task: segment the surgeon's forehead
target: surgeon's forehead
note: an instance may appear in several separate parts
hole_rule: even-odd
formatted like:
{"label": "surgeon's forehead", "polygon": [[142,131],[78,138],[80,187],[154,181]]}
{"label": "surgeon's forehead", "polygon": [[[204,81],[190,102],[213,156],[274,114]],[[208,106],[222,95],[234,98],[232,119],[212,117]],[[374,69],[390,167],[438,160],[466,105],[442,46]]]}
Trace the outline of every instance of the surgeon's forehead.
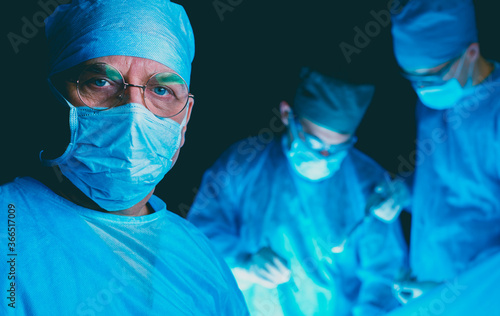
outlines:
{"label": "surgeon's forehead", "polygon": [[111,56],[107,56],[95,58],[85,61],[82,65],[88,65],[98,63],[105,63],[110,65],[116,68],[123,73],[131,71],[135,73],[143,73],[147,75],[151,75],[155,73],[167,72],[171,72],[176,73],[174,70],[168,67],[163,64],[153,60],[139,57],[118,55]]}

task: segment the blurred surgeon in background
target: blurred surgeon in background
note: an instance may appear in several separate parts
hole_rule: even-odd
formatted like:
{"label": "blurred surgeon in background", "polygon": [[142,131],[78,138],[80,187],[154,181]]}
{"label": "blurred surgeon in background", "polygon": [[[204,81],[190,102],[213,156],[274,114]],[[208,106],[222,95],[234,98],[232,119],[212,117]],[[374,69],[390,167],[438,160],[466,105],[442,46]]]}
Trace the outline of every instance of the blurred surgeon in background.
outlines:
{"label": "blurred surgeon in background", "polygon": [[409,2],[400,13],[392,17],[395,56],[406,77],[410,80],[419,98],[417,106],[418,136],[418,154],[412,188],[413,196],[410,209],[413,213],[410,261],[414,281],[402,282],[401,287],[407,289],[410,299],[440,283],[451,280],[498,250],[500,243],[500,88],[500,70],[497,62],[487,60],[481,56],[477,34],[474,8],[472,0],[455,1],[441,0],[421,0]]}
{"label": "blurred surgeon in background", "polygon": [[[177,160],[194,102],[189,90],[191,65],[194,55],[194,37],[188,17],[182,7],[169,1],[75,0],[71,4],[61,5],[46,21],[46,32],[50,49],[50,81],[55,94],[62,103],[70,109],[71,141],[63,155],[53,160],[42,159],[45,164],[54,167],[40,181],[30,178],[18,178],[0,188],[0,206],[14,216],[0,216],[1,240],[7,241],[7,226],[11,243],[9,251],[13,264],[2,259],[0,271],[5,277],[0,284],[1,292],[9,296],[9,306],[3,298],[0,315],[159,315],[248,315],[247,307],[231,272],[222,258],[216,255],[207,238],[187,221],[167,211],[165,203],[153,195],[155,187]],[[15,272],[12,278],[7,276],[14,264]]]}
{"label": "blurred surgeon in background", "polygon": [[356,140],[355,131],[372,99],[374,87],[370,85],[354,85],[304,67],[301,73],[301,82],[295,97],[292,109],[288,103],[282,102],[280,106],[282,122],[287,126],[286,132],[266,145],[246,139],[233,145],[205,174],[198,194],[187,218],[205,233],[224,257],[232,269],[243,292],[252,315],[380,315],[398,305],[391,292],[392,282],[405,262],[405,246],[398,222],[387,223],[366,215],[368,211],[368,200],[377,184],[387,177],[384,170],[367,156],[352,147]]}

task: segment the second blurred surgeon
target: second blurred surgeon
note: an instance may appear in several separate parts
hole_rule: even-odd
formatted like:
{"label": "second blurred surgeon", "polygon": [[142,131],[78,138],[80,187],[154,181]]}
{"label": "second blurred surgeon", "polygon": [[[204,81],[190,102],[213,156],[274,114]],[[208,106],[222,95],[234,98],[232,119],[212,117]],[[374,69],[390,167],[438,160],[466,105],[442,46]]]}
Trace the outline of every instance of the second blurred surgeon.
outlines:
{"label": "second blurred surgeon", "polygon": [[407,78],[411,81],[420,101],[417,105],[418,137],[418,147],[427,149],[418,152],[411,209],[413,215],[410,260],[412,272],[417,282],[406,282],[403,286],[411,288],[412,296],[426,291],[430,282],[441,283],[450,280],[470,269],[481,260],[490,257],[493,252],[498,252],[500,236],[500,184],[499,161],[500,76],[499,64],[481,57],[477,33],[473,1],[424,0],[409,2],[400,14],[393,16],[393,31],[395,55]]}
{"label": "second blurred surgeon", "polygon": [[391,295],[391,283],[405,261],[405,249],[398,224],[388,224],[371,218],[363,223],[350,237],[345,247],[339,247],[350,229],[365,216],[367,200],[377,183],[384,179],[384,170],[369,158],[352,147],[356,139],[354,133],[375,92],[373,86],[349,84],[307,69],[302,70],[301,83],[295,97],[293,111],[285,101],[280,107],[283,122],[288,128],[284,135],[266,146],[255,145],[252,156],[242,146],[248,143],[243,141],[232,146],[205,175],[200,191],[187,218],[208,236],[230,265],[244,294],[252,315],[378,315],[398,305]]}

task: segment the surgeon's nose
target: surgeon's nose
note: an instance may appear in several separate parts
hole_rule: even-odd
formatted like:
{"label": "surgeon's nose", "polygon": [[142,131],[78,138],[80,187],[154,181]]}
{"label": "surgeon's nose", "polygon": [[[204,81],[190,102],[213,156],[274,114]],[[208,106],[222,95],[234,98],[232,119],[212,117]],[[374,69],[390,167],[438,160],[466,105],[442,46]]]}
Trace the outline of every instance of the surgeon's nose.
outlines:
{"label": "surgeon's nose", "polygon": [[328,151],[327,150],[324,150],[320,151],[320,154],[325,157],[328,157],[330,155]]}
{"label": "surgeon's nose", "polygon": [[124,96],[122,101],[120,105],[131,103],[141,104],[145,106],[146,106],[144,100],[144,88],[141,86],[133,85],[129,85],[125,88],[124,92]]}

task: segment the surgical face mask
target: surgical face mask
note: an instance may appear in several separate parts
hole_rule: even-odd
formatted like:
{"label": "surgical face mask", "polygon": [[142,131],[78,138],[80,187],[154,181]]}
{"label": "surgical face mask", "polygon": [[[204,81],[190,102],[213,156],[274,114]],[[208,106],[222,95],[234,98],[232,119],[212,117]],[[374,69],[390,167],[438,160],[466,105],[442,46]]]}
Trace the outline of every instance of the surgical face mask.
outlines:
{"label": "surgical face mask", "polygon": [[310,148],[303,139],[300,138],[298,129],[300,125],[296,120],[290,119],[289,127],[294,141],[290,142],[288,135],[284,135],[282,142],[283,147],[287,156],[288,160],[295,171],[301,176],[312,181],[319,181],[331,177],[339,170],[342,163],[354,141],[348,142],[346,147],[332,153],[326,157],[322,155],[317,151]]}
{"label": "surgical face mask", "polygon": [[187,110],[181,125],[170,118],[158,118],[142,105],[132,103],[105,110],[86,107],[75,107],[67,102],[70,107],[70,118],[71,140],[65,153],[59,158],[52,160],[41,160],[46,165],[51,166],[58,165],[62,173],[78,188],[101,207],[108,211],[117,211],[129,208],[137,204],[149,194],[172,167],[174,155],[180,147],[182,130],[187,118]]}
{"label": "surgical face mask", "polygon": [[[457,78],[451,78],[443,84],[441,85],[419,86],[416,82],[414,85],[415,90],[423,104],[432,109],[441,110],[447,109],[452,107],[472,90],[472,78],[473,66],[472,62],[469,68],[468,79],[466,84],[463,88]],[[455,76],[460,73],[465,60],[465,55],[456,71]]]}

